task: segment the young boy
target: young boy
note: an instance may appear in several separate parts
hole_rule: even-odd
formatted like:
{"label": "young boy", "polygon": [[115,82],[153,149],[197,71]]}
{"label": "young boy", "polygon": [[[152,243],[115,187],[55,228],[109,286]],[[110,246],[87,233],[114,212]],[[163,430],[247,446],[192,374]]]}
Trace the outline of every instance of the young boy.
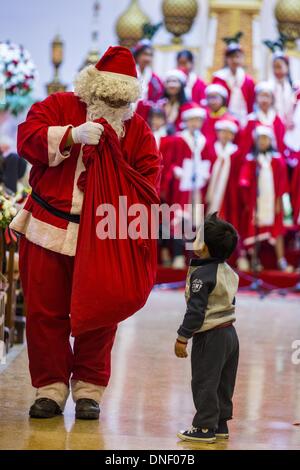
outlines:
{"label": "young boy", "polygon": [[204,229],[204,242],[200,243],[198,236],[194,244],[195,252],[199,259],[191,260],[186,286],[187,308],[183,322],[178,331],[178,337],[175,344],[175,353],[177,357],[187,357],[187,348],[188,340],[193,337],[193,342],[191,355],[192,373],[192,390],[196,413],[193,420],[192,427],[188,430],[179,432],[178,437],[184,441],[214,442],[216,437],[225,438],[229,437],[227,421],[232,419],[232,399],[237,371],[239,352],[239,344],[237,334],[233,324],[235,320],[235,297],[238,287],[239,278],[226,262],[236,248],[238,237],[236,230],[231,224],[217,217],[217,212],[205,218]]}

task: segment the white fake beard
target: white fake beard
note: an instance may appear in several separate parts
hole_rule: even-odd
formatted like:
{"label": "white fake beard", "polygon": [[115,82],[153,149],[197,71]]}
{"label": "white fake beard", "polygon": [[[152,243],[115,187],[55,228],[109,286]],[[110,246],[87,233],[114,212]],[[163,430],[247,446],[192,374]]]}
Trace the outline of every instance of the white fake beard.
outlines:
{"label": "white fake beard", "polygon": [[104,118],[112,127],[115,131],[119,139],[125,136],[125,131],[124,122],[132,117],[134,113],[134,109],[132,104],[126,107],[114,108],[110,106],[100,99],[95,97],[87,107],[87,116],[89,121],[93,121],[100,118]]}

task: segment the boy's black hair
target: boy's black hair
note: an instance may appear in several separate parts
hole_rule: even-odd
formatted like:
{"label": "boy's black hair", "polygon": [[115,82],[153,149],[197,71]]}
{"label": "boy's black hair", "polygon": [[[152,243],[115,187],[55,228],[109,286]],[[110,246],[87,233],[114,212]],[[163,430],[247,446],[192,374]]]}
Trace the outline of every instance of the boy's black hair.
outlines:
{"label": "boy's black hair", "polygon": [[230,257],[234,251],[237,245],[238,241],[238,234],[235,228],[228,222],[217,217],[217,212],[214,213],[209,215],[205,218],[204,225],[204,241],[209,251],[211,257],[220,259],[224,261]]}

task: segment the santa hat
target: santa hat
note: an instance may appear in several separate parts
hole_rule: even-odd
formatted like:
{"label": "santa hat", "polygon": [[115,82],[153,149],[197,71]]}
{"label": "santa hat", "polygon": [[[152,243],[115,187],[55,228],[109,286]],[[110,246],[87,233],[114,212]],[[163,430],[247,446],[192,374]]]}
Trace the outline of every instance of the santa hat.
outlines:
{"label": "santa hat", "polygon": [[226,88],[219,84],[211,84],[206,87],[205,92],[206,96],[208,96],[212,94],[217,94],[221,95],[224,99],[227,99],[228,97],[228,93],[226,89]]}
{"label": "santa hat", "polygon": [[255,93],[258,94],[264,92],[274,95],[274,84],[273,86],[272,82],[266,81],[262,81],[257,84],[255,88]]}
{"label": "santa hat", "polygon": [[192,102],[187,105],[185,110],[183,111],[181,116],[183,121],[185,121],[194,118],[198,118],[205,119],[206,115],[206,110],[201,107],[196,103],[194,103]]}
{"label": "santa hat", "polygon": [[238,132],[238,126],[233,120],[227,119],[221,119],[216,122],[215,127],[216,131],[225,130],[227,130],[235,134]]}
{"label": "santa hat", "polygon": [[266,136],[270,138],[272,141],[274,138],[274,133],[273,128],[269,126],[260,125],[255,128],[253,133],[255,138],[262,136]]}
{"label": "santa hat", "polygon": [[181,84],[185,85],[187,80],[187,76],[182,70],[178,69],[173,69],[169,71],[166,74],[164,82],[166,83],[169,80],[175,79],[179,81]]}
{"label": "santa hat", "polygon": [[140,83],[137,77],[136,65],[132,54],[129,49],[121,46],[113,46],[108,48],[104,54],[96,64],[88,66],[79,73],[75,81],[75,92],[83,101],[89,105],[94,97],[98,98],[108,102],[120,102],[129,103],[134,102],[139,98],[141,91]]}

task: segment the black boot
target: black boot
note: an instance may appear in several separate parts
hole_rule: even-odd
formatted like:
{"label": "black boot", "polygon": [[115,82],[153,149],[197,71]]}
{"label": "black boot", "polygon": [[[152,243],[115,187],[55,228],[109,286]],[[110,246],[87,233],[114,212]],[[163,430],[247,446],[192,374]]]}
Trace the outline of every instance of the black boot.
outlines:
{"label": "black boot", "polygon": [[94,400],[85,398],[81,398],[76,401],[75,414],[76,419],[92,420],[99,419],[100,409],[99,404]]}
{"label": "black boot", "polygon": [[29,411],[29,416],[32,418],[51,418],[56,416],[62,414],[62,411],[59,406],[54,400],[47,398],[38,398],[31,407]]}

